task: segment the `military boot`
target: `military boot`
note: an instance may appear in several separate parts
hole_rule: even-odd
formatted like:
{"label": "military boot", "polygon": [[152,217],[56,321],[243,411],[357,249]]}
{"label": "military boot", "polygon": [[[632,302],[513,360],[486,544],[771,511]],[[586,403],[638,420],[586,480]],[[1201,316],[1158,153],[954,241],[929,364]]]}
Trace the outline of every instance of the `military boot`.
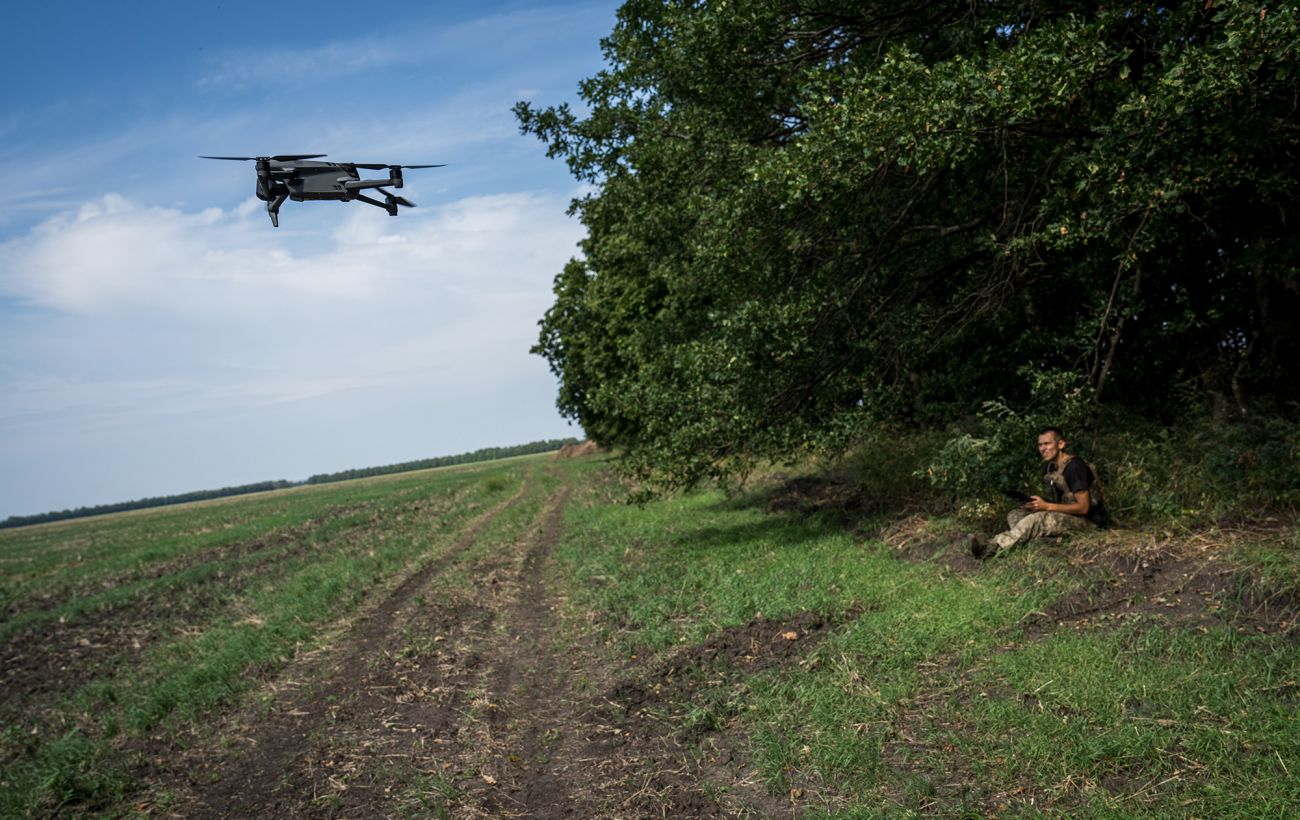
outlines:
{"label": "military boot", "polygon": [[973,557],[977,559],[986,559],[993,556],[997,551],[997,546],[989,541],[985,537],[972,533],[963,537],[963,541],[968,547]]}

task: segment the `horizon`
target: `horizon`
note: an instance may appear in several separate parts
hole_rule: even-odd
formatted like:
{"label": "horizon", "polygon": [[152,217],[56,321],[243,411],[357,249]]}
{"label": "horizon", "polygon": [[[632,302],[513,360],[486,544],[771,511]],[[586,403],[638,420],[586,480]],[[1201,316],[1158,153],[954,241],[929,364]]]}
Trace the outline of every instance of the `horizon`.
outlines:
{"label": "horizon", "polygon": [[[599,41],[613,28],[616,2],[522,2],[507,0],[427,9],[392,3],[362,25],[344,3],[293,4],[276,14],[312,25],[257,26],[264,13],[249,2],[196,10],[152,3],[120,9],[82,2],[11,10],[6,15],[22,36],[0,60],[18,82],[0,92],[0,168],[9,180],[0,207],[0,519],[263,481],[265,475],[310,475],[411,460],[417,452],[471,452],[503,439],[530,441],[585,436],[555,410],[556,382],[545,361],[530,354],[555,275],[578,250],[583,228],[566,211],[586,190],[535,138],[520,135],[510,107],[517,101],[578,106],[577,84],[603,67]],[[327,161],[447,165],[408,172],[402,193],[419,205],[395,218],[361,203],[287,202],[274,229],[253,188],[252,163],[210,162],[199,155],[251,156],[323,152]]]}
{"label": "horizon", "polygon": [[[571,437],[541,440],[512,445],[490,445],[465,452],[449,453],[387,464],[347,468],[331,473],[315,474],[299,479],[273,478],[220,487],[194,488],[167,495],[118,500],[97,505],[73,508],[53,509],[32,513],[11,515],[0,519],[0,529],[12,528],[105,515],[115,514],[118,510],[95,511],[111,507],[126,507],[130,510],[142,510],[222,498],[233,498],[244,495],[354,480],[362,480],[425,470],[430,470],[557,453],[565,446],[586,440]],[[511,450],[558,443],[556,448],[429,466],[405,466],[475,455],[485,450]],[[371,475],[348,478],[332,478],[336,475],[363,471],[383,471]],[[186,497],[212,493],[208,498],[192,499]],[[41,519],[48,516],[60,516],[49,520],[29,521],[25,519]],[[182,502],[173,501],[179,498],[188,498]]]}

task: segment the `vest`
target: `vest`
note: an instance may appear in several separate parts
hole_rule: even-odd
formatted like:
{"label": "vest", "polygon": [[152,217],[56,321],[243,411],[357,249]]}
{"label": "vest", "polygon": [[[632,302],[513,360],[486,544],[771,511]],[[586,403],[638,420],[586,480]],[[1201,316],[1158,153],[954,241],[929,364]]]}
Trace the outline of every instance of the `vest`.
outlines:
{"label": "vest", "polygon": [[[1044,500],[1054,503],[1072,504],[1075,500],[1075,495],[1070,490],[1063,475],[1064,467],[1060,470],[1055,469],[1055,464],[1051,464],[1043,476],[1044,486]],[[1091,481],[1089,488],[1090,508],[1099,509],[1103,507],[1103,498],[1101,482],[1094,466],[1087,462],[1080,459],[1090,473]],[[1067,463],[1078,458],[1072,456]]]}

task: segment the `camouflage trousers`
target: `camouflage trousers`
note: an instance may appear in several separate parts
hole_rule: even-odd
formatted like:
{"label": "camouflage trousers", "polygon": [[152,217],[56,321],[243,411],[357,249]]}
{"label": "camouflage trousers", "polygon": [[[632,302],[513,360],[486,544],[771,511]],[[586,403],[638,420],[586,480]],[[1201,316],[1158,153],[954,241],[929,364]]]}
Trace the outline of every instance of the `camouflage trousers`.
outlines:
{"label": "camouflage trousers", "polygon": [[1032,538],[1056,536],[1072,531],[1087,528],[1092,525],[1085,517],[1056,512],[1041,511],[1033,512],[1017,509],[1008,513],[1007,520],[1009,529],[992,537],[991,542],[997,546],[999,550],[1005,550]]}

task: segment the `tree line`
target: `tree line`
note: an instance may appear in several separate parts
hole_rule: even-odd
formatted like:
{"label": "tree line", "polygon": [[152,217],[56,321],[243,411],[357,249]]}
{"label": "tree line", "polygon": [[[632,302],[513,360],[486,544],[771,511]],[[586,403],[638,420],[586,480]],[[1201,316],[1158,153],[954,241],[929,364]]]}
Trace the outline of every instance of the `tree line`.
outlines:
{"label": "tree line", "polygon": [[574,438],[537,441],[517,446],[484,448],[468,453],[413,461],[379,467],[343,471],[335,473],[313,475],[305,481],[274,480],[209,490],[194,491],[180,494],[145,498],[137,500],[54,511],[39,514],[11,516],[0,522],[0,528],[9,528],[105,514],[172,505],[289,488],[309,484],[317,484],[424,469],[554,451],[568,444],[577,443]]}
{"label": "tree line", "polygon": [[405,462],[383,466],[313,475],[307,479],[306,484],[317,484],[463,464],[555,451],[567,445],[577,443],[577,439],[571,438],[544,440],[516,446],[484,448],[467,453]]}
{"label": "tree line", "polygon": [[174,495],[150,497],[129,501],[75,508],[30,515],[11,516],[0,522],[0,528],[7,528],[156,507],[173,505],[293,487],[301,483],[284,480],[273,480],[209,490],[193,491]]}
{"label": "tree line", "polygon": [[990,403],[1118,407],[1169,424],[1190,411],[1225,420],[1296,416],[1300,393],[1300,179],[1300,27],[1295,4],[1237,0],[1154,3],[1034,0],[934,3],[917,0],[627,0],[602,45],[606,67],[579,85],[586,110],[517,104],[518,122],[591,189],[572,204],[587,231],[580,254],[558,273],[536,348],[560,379],[558,406],[598,441],[625,448],[632,473],[674,487],[733,473],[760,459],[835,448],[883,422],[937,426],[979,413]]}

